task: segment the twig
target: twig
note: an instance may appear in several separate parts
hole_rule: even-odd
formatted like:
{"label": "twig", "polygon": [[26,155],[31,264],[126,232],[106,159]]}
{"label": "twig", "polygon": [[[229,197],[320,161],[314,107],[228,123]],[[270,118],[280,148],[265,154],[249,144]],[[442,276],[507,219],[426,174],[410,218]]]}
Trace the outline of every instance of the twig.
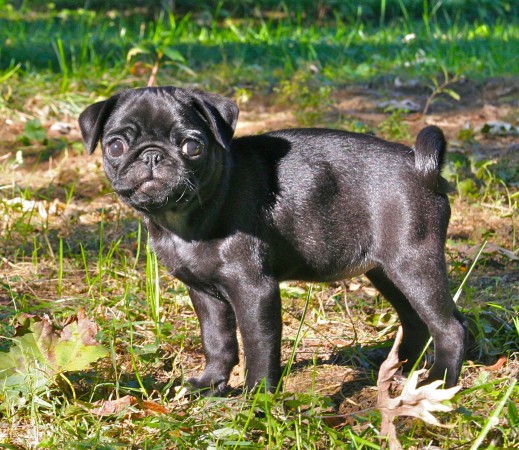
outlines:
{"label": "twig", "polygon": [[147,84],[147,87],[153,87],[155,84],[156,76],[158,72],[159,68],[160,62],[161,57],[159,55],[155,61],[153,68]]}

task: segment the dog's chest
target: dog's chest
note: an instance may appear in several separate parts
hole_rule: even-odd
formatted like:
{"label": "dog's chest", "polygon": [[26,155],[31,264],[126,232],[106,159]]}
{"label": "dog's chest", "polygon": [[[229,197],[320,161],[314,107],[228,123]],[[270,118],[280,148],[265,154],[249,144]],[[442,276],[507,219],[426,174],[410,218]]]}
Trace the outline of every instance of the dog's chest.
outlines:
{"label": "dog's chest", "polygon": [[187,241],[172,233],[150,233],[152,246],[162,263],[166,265],[170,273],[181,281],[193,287],[197,286],[200,287],[210,285],[216,282],[221,265],[221,261],[218,242],[204,241]]}

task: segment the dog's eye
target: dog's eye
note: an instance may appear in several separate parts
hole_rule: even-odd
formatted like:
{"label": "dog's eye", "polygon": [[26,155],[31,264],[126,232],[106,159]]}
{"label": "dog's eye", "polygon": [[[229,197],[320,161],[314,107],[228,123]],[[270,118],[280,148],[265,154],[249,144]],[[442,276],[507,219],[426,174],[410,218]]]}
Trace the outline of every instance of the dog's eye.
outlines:
{"label": "dog's eye", "polygon": [[201,154],[203,147],[202,143],[196,140],[190,139],[189,139],[185,141],[184,142],[182,146],[182,151],[186,156],[191,157],[195,157]]}
{"label": "dog's eye", "polygon": [[115,140],[109,144],[108,149],[110,156],[117,158],[123,155],[123,154],[126,150],[126,144],[121,139],[117,139]]}

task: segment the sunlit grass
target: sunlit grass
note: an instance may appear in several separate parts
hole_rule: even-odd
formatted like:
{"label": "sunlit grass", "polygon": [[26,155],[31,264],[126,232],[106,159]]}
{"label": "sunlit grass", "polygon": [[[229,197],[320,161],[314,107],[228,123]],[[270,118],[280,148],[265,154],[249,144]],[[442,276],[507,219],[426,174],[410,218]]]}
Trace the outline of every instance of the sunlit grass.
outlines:
{"label": "sunlit grass", "polygon": [[[369,404],[376,375],[367,347],[384,348],[396,328],[393,309],[359,277],[347,286],[283,284],[284,326],[283,355],[287,366],[286,391],[268,395],[260,391],[219,399],[199,399],[183,396],[184,379],[202,370],[200,330],[185,287],[166,272],[146,246],[146,231],[137,225],[139,219],[107,191],[100,165],[86,165],[79,142],[38,136],[36,124],[32,131],[22,125],[0,151],[0,344],[4,351],[14,333],[15,318],[21,313],[46,314],[59,326],[82,306],[101,328],[97,338],[111,353],[89,371],[69,374],[76,397],[66,387],[50,384],[44,392],[34,392],[15,402],[4,395],[6,387],[0,385],[0,445],[9,448],[164,448],[379,449],[380,414]],[[518,74],[518,21],[503,14],[489,25],[479,19],[472,22],[438,12],[429,20],[389,16],[389,1],[388,13],[368,22],[360,15],[328,17],[318,24],[303,19],[301,14],[256,18],[160,15],[155,22],[138,14],[86,11],[0,12],[0,113],[4,119],[24,123],[41,116],[74,121],[83,106],[120,88],[146,85],[155,51],[165,45],[180,52],[183,62],[162,59],[158,83],[192,85],[230,95],[241,89],[261,95],[267,93],[286,94],[285,107],[297,109],[304,124],[326,116],[333,105],[333,91],[348,83],[367,82],[382,76],[427,79],[443,72],[475,79]],[[466,387],[454,400],[457,410],[440,418],[451,427],[443,430],[402,418],[398,430],[404,447],[513,448],[519,444],[516,384],[518,326],[511,260],[485,251],[460,295],[460,307],[475,317],[478,350],[507,355],[509,365],[493,371],[476,362],[464,365],[461,382]],[[515,221],[518,199],[516,173],[502,163],[451,153],[445,174],[456,188],[451,199],[469,214],[490,207],[500,212],[499,220]],[[97,400],[114,400],[130,394],[166,406],[170,413],[144,416],[133,409],[102,418],[91,411]],[[483,230],[483,239],[451,238],[448,258],[453,295],[465,279],[470,262],[453,244],[480,245],[493,230]],[[394,139],[408,132],[400,111],[394,112],[376,129]],[[60,160],[66,166],[79,157],[78,180],[60,183],[51,171]],[[128,60],[129,50],[143,45],[151,51]],[[512,226],[507,243],[516,251],[516,229]],[[239,388],[242,375],[238,373],[233,380]]]}
{"label": "sunlit grass", "polygon": [[[0,66],[6,74],[20,64],[20,69],[10,79],[15,83],[34,72],[40,73],[41,84],[56,83],[59,76],[60,89],[64,94],[70,86],[77,91],[92,90],[107,95],[123,83],[143,84],[146,78],[127,57],[129,51],[138,46],[160,46],[175,49],[184,59],[188,72],[165,58],[159,76],[159,83],[202,84],[206,89],[218,84],[219,67],[230,66],[221,75],[231,78],[227,85],[239,84],[248,67],[253,67],[245,81],[261,87],[276,85],[310,62],[322,71],[326,80],[334,85],[373,78],[379,75],[398,75],[411,78],[440,73],[442,64],[449,72],[477,79],[491,76],[510,75],[519,72],[516,48],[519,41],[519,23],[500,19],[490,25],[455,21],[435,21],[427,28],[422,21],[402,20],[380,27],[351,18],[338,17],[319,24],[282,19],[246,19],[202,20],[192,16],[176,17],[172,14],[162,14],[155,22],[137,15],[124,16],[104,12],[84,11],[80,14],[71,11],[66,14],[55,12],[36,18],[5,14],[0,20],[0,38],[5,44],[0,54]],[[105,75],[114,72],[110,79]],[[140,60],[147,61],[144,54]]]}

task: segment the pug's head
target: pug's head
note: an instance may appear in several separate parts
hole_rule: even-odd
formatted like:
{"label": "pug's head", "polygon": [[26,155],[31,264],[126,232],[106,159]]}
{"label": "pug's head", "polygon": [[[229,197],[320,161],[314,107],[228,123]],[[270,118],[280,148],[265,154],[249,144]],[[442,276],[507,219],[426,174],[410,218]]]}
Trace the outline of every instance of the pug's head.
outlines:
{"label": "pug's head", "polygon": [[122,91],[106,100],[87,107],[80,115],[79,122],[84,142],[89,154],[93,153],[99,141],[102,147],[104,169],[115,191],[125,203],[144,213],[159,214],[163,211],[182,211],[194,203],[208,198],[217,187],[221,177],[238,116],[238,108],[233,102],[221,96],[173,87],[156,87]]}

